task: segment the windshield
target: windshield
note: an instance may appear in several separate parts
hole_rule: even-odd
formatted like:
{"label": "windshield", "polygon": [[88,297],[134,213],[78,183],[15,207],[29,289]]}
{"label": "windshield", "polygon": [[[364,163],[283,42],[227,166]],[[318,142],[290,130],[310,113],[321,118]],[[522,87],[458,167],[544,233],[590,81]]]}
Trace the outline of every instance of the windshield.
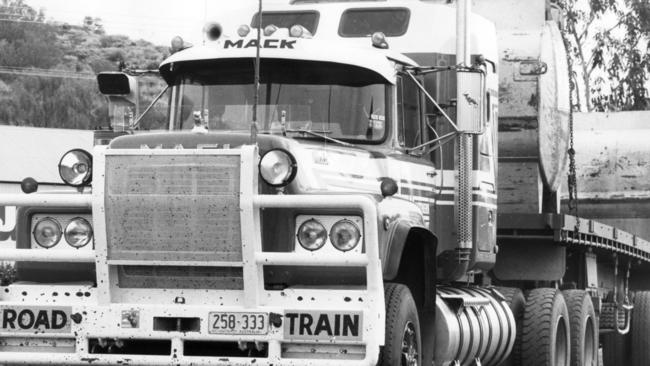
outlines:
{"label": "windshield", "polygon": [[[354,74],[357,70],[331,66],[310,62],[308,66],[302,62],[276,61],[276,65],[268,62],[262,63],[257,116],[259,133],[280,134],[295,138],[318,139],[317,135],[304,132],[314,132],[331,138],[358,143],[377,143],[383,141],[386,131],[386,85],[375,76],[365,82],[362,76]],[[206,129],[210,132],[221,131],[249,131],[253,115],[254,97],[253,68],[244,66],[248,62],[229,63],[233,67],[188,68],[188,73],[180,73],[175,86],[177,90],[175,128],[185,130]]]}

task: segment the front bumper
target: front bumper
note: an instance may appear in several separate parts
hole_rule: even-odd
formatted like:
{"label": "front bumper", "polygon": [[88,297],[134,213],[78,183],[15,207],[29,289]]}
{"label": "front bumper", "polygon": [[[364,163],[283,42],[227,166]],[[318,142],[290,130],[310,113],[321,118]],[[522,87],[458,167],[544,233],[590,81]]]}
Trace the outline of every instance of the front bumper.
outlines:
{"label": "front bumper", "polygon": [[[40,310],[50,314],[53,308],[68,312],[68,323],[58,331],[53,329],[34,331],[34,327],[20,328],[19,323],[28,324],[30,320],[15,320],[15,329],[0,331],[0,364],[135,365],[330,365],[334,362],[347,365],[376,365],[380,344],[376,335],[382,333],[384,324],[373,310],[375,300],[366,290],[289,290],[268,292],[266,305],[250,308],[237,305],[242,294],[237,291],[210,292],[208,296],[197,293],[180,293],[185,303],[162,303],[173,297],[163,295],[159,303],[155,303],[156,295],[151,294],[153,302],[149,304],[122,304],[98,305],[97,288],[80,285],[47,285],[15,284],[0,289],[0,310],[13,309],[17,313],[28,308],[36,319]],[[322,333],[320,337],[287,336],[290,321],[284,313],[360,314],[358,339],[338,340],[336,336],[324,337]],[[267,335],[219,335],[210,333],[209,312],[261,312],[280,317],[281,323],[269,324]],[[178,331],[169,328],[161,329],[154,319],[197,319],[195,324]],[[137,314],[135,328],[126,320],[125,314]],[[333,323],[331,334],[338,333]]]}

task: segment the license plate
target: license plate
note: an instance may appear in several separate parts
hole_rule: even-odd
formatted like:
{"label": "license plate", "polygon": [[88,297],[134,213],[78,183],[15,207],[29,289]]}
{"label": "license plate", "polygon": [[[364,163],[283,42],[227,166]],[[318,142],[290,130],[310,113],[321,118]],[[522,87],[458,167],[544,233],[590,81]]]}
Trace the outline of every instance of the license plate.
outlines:
{"label": "license plate", "polygon": [[43,333],[71,333],[70,319],[71,307],[32,307],[10,306],[0,306],[0,331],[5,332],[34,333],[34,334]]}
{"label": "license plate", "polygon": [[255,335],[268,334],[268,314],[266,313],[229,312],[211,312],[209,315],[209,332],[213,334]]}

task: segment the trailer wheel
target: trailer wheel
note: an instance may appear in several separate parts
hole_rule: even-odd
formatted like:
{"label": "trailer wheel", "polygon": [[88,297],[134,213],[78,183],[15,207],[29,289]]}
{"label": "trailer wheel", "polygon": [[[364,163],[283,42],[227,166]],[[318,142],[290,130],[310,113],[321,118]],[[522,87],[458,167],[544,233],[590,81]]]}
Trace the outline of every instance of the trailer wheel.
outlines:
{"label": "trailer wheel", "polygon": [[570,326],[568,312],[562,293],[557,289],[541,288],[528,291],[526,299],[526,306],[522,326],[522,364],[528,366],[568,366],[570,359],[570,340],[569,336]]}
{"label": "trailer wheel", "polygon": [[501,363],[500,366],[522,366],[521,357],[521,342],[522,324],[526,303],[525,298],[521,290],[517,288],[503,287],[497,287],[497,289],[505,298],[513,314],[516,325],[516,336],[512,351],[508,358]]}
{"label": "trailer wheel", "polygon": [[416,305],[409,289],[405,285],[393,283],[385,283],[385,290],[386,317],[385,344],[380,351],[379,366],[417,366],[421,365],[421,337],[420,328]]}
{"label": "trailer wheel", "polygon": [[590,296],[586,291],[580,290],[568,290],[562,292],[566,302],[569,313],[570,327],[571,359],[571,366],[598,366],[598,350],[599,346],[598,335],[598,329],[594,307]]}
{"label": "trailer wheel", "polygon": [[646,291],[641,292],[636,292],[634,300],[634,307],[632,315],[631,332],[631,361],[632,366],[646,366],[650,365],[650,348],[648,344],[650,337],[650,292]]}

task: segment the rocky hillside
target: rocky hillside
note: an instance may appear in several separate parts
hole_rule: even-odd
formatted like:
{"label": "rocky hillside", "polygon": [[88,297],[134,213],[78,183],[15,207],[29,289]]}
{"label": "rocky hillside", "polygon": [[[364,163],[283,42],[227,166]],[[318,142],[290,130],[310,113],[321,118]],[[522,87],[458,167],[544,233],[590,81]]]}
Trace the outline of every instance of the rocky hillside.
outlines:
{"label": "rocky hillside", "polygon": [[[168,53],[167,47],[158,46],[143,40],[133,40],[126,36],[106,34],[98,18],[85,17],[81,26],[66,24],[44,20],[47,15],[29,7],[20,0],[3,0],[0,4],[0,124],[26,126],[85,129],[93,129],[108,124],[107,101],[97,90],[95,74],[101,71],[117,71],[120,64],[139,69],[155,69]],[[141,102],[145,107],[163,87],[162,81],[154,77],[141,79]],[[163,124],[164,105],[159,105],[142,123],[143,129],[155,128]]]}

